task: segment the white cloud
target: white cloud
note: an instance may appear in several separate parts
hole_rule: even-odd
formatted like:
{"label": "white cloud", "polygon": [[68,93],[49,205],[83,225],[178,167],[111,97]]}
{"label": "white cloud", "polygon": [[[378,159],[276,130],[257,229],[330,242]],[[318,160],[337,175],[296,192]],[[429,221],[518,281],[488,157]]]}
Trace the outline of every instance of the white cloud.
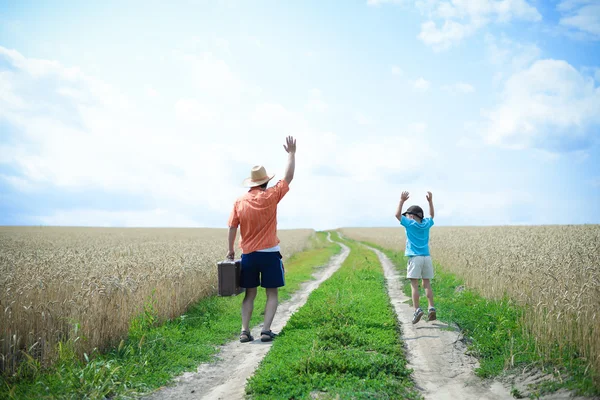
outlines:
{"label": "white cloud", "polygon": [[150,86],[146,88],[146,95],[153,98],[158,97],[159,94],[158,94],[157,90]]}
{"label": "white cloud", "polygon": [[413,82],[413,87],[418,90],[422,91],[426,91],[430,88],[431,84],[431,83],[423,78],[419,78]]}
{"label": "white cloud", "polygon": [[473,93],[475,92],[475,88],[470,84],[463,82],[457,82],[457,83],[450,85],[446,85],[442,86],[442,89],[449,92],[453,93],[457,93],[466,94]]}
{"label": "white cloud", "polygon": [[[204,189],[194,182],[202,182],[206,185],[217,185],[230,172],[227,168],[228,146],[209,145],[216,135],[194,129],[183,129],[175,124],[166,125],[150,113],[143,113],[133,107],[134,102],[110,86],[80,72],[73,74],[74,69],[66,68],[59,63],[25,58],[21,54],[0,48],[0,55],[12,68],[1,73],[0,80],[9,79],[11,85],[9,95],[0,97],[0,119],[11,127],[11,139],[3,143],[3,156],[1,162],[12,166],[15,172],[9,180],[16,189],[27,184],[33,187],[50,187],[68,189],[94,190],[134,194],[183,203],[203,204],[209,209],[219,201],[205,198]],[[177,117],[201,120],[211,116],[196,100],[184,99],[177,103],[175,110]],[[22,98],[21,104],[11,103],[11,98]],[[213,173],[222,168],[223,174],[219,177]],[[220,191],[215,198],[226,198]],[[212,165],[210,170],[200,165]],[[230,189],[224,188],[222,193],[227,193]]]}
{"label": "white cloud", "polygon": [[297,116],[286,109],[283,105],[276,103],[263,103],[257,105],[251,117],[252,121],[262,126],[268,125],[283,126],[293,125],[297,117]]}
{"label": "white cloud", "polygon": [[360,125],[370,125],[374,123],[373,119],[370,117],[361,112],[360,112],[355,115],[355,121]]}
{"label": "white cloud", "polygon": [[307,104],[306,103],[306,108],[310,111],[322,113],[326,111],[330,107],[323,99],[322,92],[318,89],[310,89],[310,98]]}
{"label": "white cloud", "polygon": [[[21,109],[26,107],[24,99],[19,96],[15,93],[14,83],[12,79],[13,73],[2,71],[4,72],[0,72],[0,102],[6,106],[12,109],[20,108]],[[2,50],[0,47],[0,52]]]}
{"label": "white cloud", "polygon": [[180,58],[185,64],[189,65],[192,76],[192,81],[195,87],[202,93],[217,97],[220,99],[231,99],[235,100],[239,98],[243,92],[251,89],[242,83],[240,79],[227,62],[217,57],[212,52],[205,52],[200,55],[188,54],[182,54]]}
{"label": "white cloud", "polygon": [[[529,224],[532,222],[527,220],[519,221],[514,221],[514,210],[528,208],[535,203],[535,197],[530,193],[522,191],[511,189],[488,191],[483,193],[477,190],[462,190],[440,190],[434,193],[434,201],[438,204],[443,204],[443,207],[436,208],[436,218],[454,219],[462,225],[480,225],[485,224],[504,225]],[[465,208],[465,204],[470,205]]]}
{"label": "white cloud", "polygon": [[448,1],[436,0],[419,0],[414,2],[424,15],[428,16],[430,20],[422,24],[420,33],[418,37],[425,43],[437,51],[445,50],[462,41],[490,23],[506,23],[512,20],[535,21],[542,20],[539,12],[525,0],[455,0]]}
{"label": "white cloud", "polygon": [[418,36],[424,43],[430,46],[437,51],[445,50],[449,48],[454,44],[459,42],[466,37],[471,35],[477,28],[473,25],[468,25],[450,20],[445,20],[440,30],[434,21],[428,21],[422,24],[420,33]]}
{"label": "white cloud", "polygon": [[259,48],[263,46],[263,44],[261,40],[257,37],[252,35],[242,35],[241,40],[252,45]]}
{"label": "white cloud", "polygon": [[220,51],[227,54],[231,53],[229,41],[227,39],[220,37],[216,37],[218,38],[214,38],[214,46]]}
{"label": "white cloud", "polygon": [[201,103],[197,100],[184,98],[177,101],[174,107],[176,117],[181,121],[188,122],[206,123],[211,122],[218,118],[218,111],[211,105]]}
{"label": "white cloud", "polygon": [[495,74],[493,79],[494,83],[501,83],[506,77],[510,76],[514,73],[529,68],[536,60],[540,59],[541,51],[539,47],[532,43],[518,43],[511,40],[504,36],[497,38],[492,35],[487,34],[485,38],[488,60],[496,70]]}
{"label": "white cloud", "polygon": [[596,0],[563,0],[558,4],[557,9],[561,12],[560,25],[577,30],[589,35],[597,40],[600,39],[600,3]]}
{"label": "white cloud", "polygon": [[[368,136],[351,141],[347,141],[336,135],[331,134],[326,137],[314,137],[314,142],[309,141],[306,146],[321,153],[315,163],[315,167],[331,172],[331,168],[335,168],[335,173],[348,178],[355,182],[362,182],[368,180],[385,180],[385,176],[418,172],[438,155],[426,139],[419,138],[419,157],[398,158],[398,149],[405,147],[407,143],[415,143],[415,136],[405,135],[399,135],[391,137],[381,137],[376,141],[370,140]],[[413,124],[412,128],[416,130],[411,135],[419,129],[426,129],[426,123]]]}
{"label": "white cloud", "polygon": [[[30,58],[0,49],[3,64],[13,66],[1,72],[0,87],[9,89],[0,96],[0,119],[14,129],[9,141],[3,141],[0,150],[0,163],[11,166],[11,173],[4,174],[0,179],[17,191],[51,190],[57,193],[106,193],[112,197],[112,207],[122,208],[121,197],[151,199],[152,206],[148,208],[105,210],[101,207],[51,210],[32,217],[32,223],[72,225],[151,226],[196,226],[225,224],[233,199],[245,191],[240,185],[252,165],[263,164],[281,178],[286,158],[282,145],[286,135],[296,135],[303,164],[297,170],[297,181],[287,203],[303,205],[282,215],[280,228],[303,226],[329,229],[323,224],[350,216],[350,209],[338,205],[337,197],[340,192],[350,197],[359,179],[367,179],[364,170],[377,175],[376,180],[398,170],[390,151],[386,153],[387,161],[377,160],[377,152],[382,148],[371,148],[363,157],[369,168],[357,169],[354,161],[360,153],[360,143],[345,143],[332,133],[322,132],[311,127],[302,112],[295,112],[279,102],[266,100],[232,103],[229,97],[209,96],[185,97],[174,100],[172,108],[138,109],[139,104],[117,90],[80,72],[74,78],[57,62],[38,63],[37,69],[29,68]],[[211,57],[189,58],[182,69],[186,79],[198,75],[197,65],[225,66]],[[347,177],[332,184],[330,179],[312,172],[331,164],[332,154],[340,161],[340,173]],[[232,68],[223,68],[224,74],[215,74],[224,83],[233,83],[242,93],[251,85],[236,78]],[[316,194],[313,186],[316,181],[327,181]],[[318,98],[323,96],[319,90],[312,90],[308,96]],[[199,82],[208,92],[217,88]],[[325,207],[305,208],[311,202]]]}
{"label": "white cloud", "polygon": [[[35,187],[32,183],[27,180],[20,177],[7,175],[3,174],[0,174],[0,179],[4,180],[8,184],[21,192],[30,192],[35,191]],[[2,161],[0,158],[0,164]]]}
{"label": "white cloud", "polygon": [[382,4],[400,4],[405,3],[408,1],[406,0],[367,0],[367,5],[372,6],[378,6]]}
{"label": "white cloud", "polygon": [[416,122],[418,123],[413,123],[409,126],[410,130],[417,134],[419,133],[423,133],[427,130],[428,126],[428,124],[423,122]]}
{"label": "white cloud", "polygon": [[538,60],[527,69],[513,74],[505,83],[502,103],[494,109],[484,113],[488,120],[488,125],[485,131],[485,137],[488,143],[516,149],[539,148],[555,152],[573,151],[588,147],[597,137],[593,137],[593,131],[600,123],[600,89],[592,77],[583,75],[567,62],[560,60]]}
{"label": "white cloud", "polygon": [[391,71],[392,74],[395,75],[402,75],[403,73],[402,69],[400,67],[396,66],[392,66]]}

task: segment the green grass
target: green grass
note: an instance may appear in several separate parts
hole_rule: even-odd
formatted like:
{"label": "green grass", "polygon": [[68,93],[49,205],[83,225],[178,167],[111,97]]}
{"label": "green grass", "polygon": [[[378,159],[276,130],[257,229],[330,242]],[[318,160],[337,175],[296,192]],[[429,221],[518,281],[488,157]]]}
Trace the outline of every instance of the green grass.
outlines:
{"label": "green grass", "polygon": [[[0,398],[31,399],[56,398],[67,399],[79,399],[128,398],[140,393],[145,393],[169,383],[172,378],[186,371],[195,370],[198,364],[209,361],[217,351],[217,347],[237,338],[241,327],[240,310],[243,294],[235,297],[211,297],[201,300],[180,317],[156,327],[151,299],[146,306],[146,311],[131,323],[129,337],[117,348],[105,354],[90,354],[80,360],[73,351],[73,343],[61,343],[59,360],[51,369],[42,370],[33,358],[22,365],[20,373],[16,377],[0,378]],[[280,300],[288,299],[301,283],[310,279],[315,267],[325,265],[331,257],[339,251],[340,247],[325,240],[326,233],[319,232],[311,244],[311,249],[293,256],[286,263],[286,286],[280,289]],[[265,302],[264,290],[260,290],[255,302],[255,310],[251,324],[255,325],[262,322]]]}
{"label": "green grass", "polygon": [[252,399],[310,399],[312,394],[319,398],[386,399],[421,399],[409,377],[411,370],[407,369],[400,339],[400,328],[387,294],[382,269],[375,254],[356,243],[346,242],[352,251],[341,268],[310,295],[306,304],[291,317],[253,377],[249,380],[246,390]]}
{"label": "green grass", "polygon": [[[479,359],[480,367],[474,371],[481,378],[498,377],[504,373],[521,372],[524,367],[536,367],[545,372],[554,374],[556,379],[545,382],[536,387],[531,388],[531,392],[534,396],[555,391],[561,388],[572,390],[581,395],[600,395],[600,390],[594,387],[591,372],[584,361],[578,355],[577,350],[565,351],[563,355],[558,351],[549,359],[543,359],[536,349],[535,341],[523,327],[522,320],[524,309],[508,298],[493,300],[484,298],[475,291],[464,289],[464,282],[454,275],[447,272],[440,266],[435,264],[435,278],[432,283],[438,319],[447,323],[457,324],[468,346],[468,351]],[[392,261],[398,270],[405,275],[406,269],[406,259],[402,253],[387,250],[372,244],[368,244],[383,251]],[[403,287],[404,292],[410,299],[411,295],[410,281],[405,279]],[[428,304],[421,284],[420,285],[420,304]]]}

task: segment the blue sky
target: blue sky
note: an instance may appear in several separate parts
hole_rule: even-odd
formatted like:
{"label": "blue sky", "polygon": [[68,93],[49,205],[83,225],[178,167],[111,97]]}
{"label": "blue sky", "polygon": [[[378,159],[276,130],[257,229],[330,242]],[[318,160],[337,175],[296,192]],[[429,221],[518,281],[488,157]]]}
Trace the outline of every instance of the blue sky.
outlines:
{"label": "blue sky", "polygon": [[282,147],[286,134],[298,139],[297,172],[290,193],[280,205],[279,227],[325,229],[346,226],[394,226],[394,211],[403,189],[411,192],[409,203],[425,206],[426,190],[434,192],[437,225],[575,224],[600,222],[600,3],[596,0],[412,0],[306,1],[299,2],[218,0],[65,2],[0,0],[0,225],[169,226],[224,227],[234,199],[245,191],[240,185],[253,165],[262,164],[282,178],[287,157]]}

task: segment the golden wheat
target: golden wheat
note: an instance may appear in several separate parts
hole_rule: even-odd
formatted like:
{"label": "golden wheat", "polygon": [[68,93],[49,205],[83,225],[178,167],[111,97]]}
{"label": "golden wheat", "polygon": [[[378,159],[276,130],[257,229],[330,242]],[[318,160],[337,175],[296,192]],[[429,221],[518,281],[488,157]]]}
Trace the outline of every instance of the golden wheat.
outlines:
{"label": "golden wheat", "polygon": [[[138,229],[100,228],[0,227],[0,335],[2,355],[0,362],[0,369],[8,373],[14,372],[24,351],[48,365],[54,357],[57,343],[72,338],[75,324],[79,326],[77,349],[89,353],[95,348],[102,349],[114,345],[126,335],[131,320],[141,313],[150,298],[154,299],[154,311],[161,320],[177,317],[191,304],[204,297],[216,293],[217,279],[216,263],[224,258],[227,250],[227,229]],[[284,258],[304,249],[313,230],[283,230],[278,232]]]}
{"label": "golden wheat", "polygon": [[[587,360],[595,372],[596,383],[600,381],[600,225],[579,225],[575,226],[455,227],[437,227],[431,230],[431,256],[447,270],[464,278],[467,285],[476,289],[483,295],[490,298],[501,298],[506,295],[525,306],[524,324],[536,339],[541,353],[548,357],[555,343],[561,348],[568,346],[577,346],[580,356]],[[353,239],[371,242],[392,250],[403,251],[405,246],[405,236],[403,228],[341,228],[342,233]]]}

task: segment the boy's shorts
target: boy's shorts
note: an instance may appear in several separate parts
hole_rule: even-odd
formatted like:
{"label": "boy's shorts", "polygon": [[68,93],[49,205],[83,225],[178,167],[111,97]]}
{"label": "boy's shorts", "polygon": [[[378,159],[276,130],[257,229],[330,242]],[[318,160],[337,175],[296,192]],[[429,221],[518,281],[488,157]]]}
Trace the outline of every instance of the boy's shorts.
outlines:
{"label": "boy's shorts", "polygon": [[407,278],[412,279],[432,279],[434,274],[433,273],[433,267],[432,260],[430,256],[413,256],[409,257],[407,267]]}
{"label": "boy's shorts", "polygon": [[240,284],[241,288],[254,288],[260,286],[267,288],[277,288],[285,285],[283,264],[281,260],[282,257],[280,252],[257,252],[259,251],[246,254],[242,254],[241,261]]}

